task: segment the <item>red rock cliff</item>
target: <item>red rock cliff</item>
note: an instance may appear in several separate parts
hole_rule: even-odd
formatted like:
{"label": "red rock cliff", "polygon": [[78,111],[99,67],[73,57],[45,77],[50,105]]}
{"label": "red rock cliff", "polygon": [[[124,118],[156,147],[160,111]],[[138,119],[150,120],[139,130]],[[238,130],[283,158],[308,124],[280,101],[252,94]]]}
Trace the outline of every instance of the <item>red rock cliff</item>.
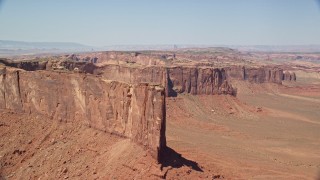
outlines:
{"label": "red rock cliff", "polygon": [[283,73],[283,77],[282,80],[287,81],[296,81],[296,74],[294,72],[286,71]]}
{"label": "red rock cliff", "polygon": [[157,86],[145,84],[131,85],[125,83],[114,81],[109,81],[90,75],[71,73],[62,73],[46,71],[39,71],[33,72],[2,69],[0,75],[0,108],[4,108],[33,114],[39,113],[47,116],[55,120],[64,121],[79,121],[91,127],[104,131],[126,137],[148,149],[153,156],[158,159],[162,150],[166,146],[165,131],[165,97],[164,88]]}
{"label": "red rock cliff", "polygon": [[102,67],[98,67],[93,70],[93,74],[100,75],[108,79],[109,79],[131,83],[149,82],[155,84],[160,84],[164,86],[166,90],[166,94],[169,96],[175,96],[179,93],[188,93],[196,95],[199,94],[230,94],[234,95],[235,91],[232,87],[226,80],[224,69],[214,68],[181,67],[133,67],[117,65],[106,65]]}
{"label": "red rock cliff", "polygon": [[254,83],[264,83],[268,82],[281,84],[282,83],[283,71],[282,69],[274,67],[268,67],[250,68],[242,67],[236,66],[238,67],[229,67],[225,68],[226,74],[226,79],[229,80],[245,80]]}

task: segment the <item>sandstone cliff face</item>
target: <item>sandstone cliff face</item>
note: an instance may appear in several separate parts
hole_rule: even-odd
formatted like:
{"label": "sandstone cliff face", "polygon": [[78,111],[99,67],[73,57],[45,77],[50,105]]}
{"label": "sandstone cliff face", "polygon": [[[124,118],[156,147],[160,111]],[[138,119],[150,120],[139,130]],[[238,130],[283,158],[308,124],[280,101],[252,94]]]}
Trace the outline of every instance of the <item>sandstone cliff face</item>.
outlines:
{"label": "sandstone cliff face", "polygon": [[10,109],[16,111],[21,111],[32,114],[40,113],[59,121],[78,121],[94,128],[111,133],[130,138],[133,141],[144,146],[154,157],[158,159],[162,150],[166,145],[165,132],[165,95],[163,87],[145,84],[131,85],[115,81],[109,81],[90,75],[71,73],[63,73],[44,71],[31,72],[12,70],[5,70],[0,75],[0,108]]}
{"label": "sandstone cliff face", "polygon": [[175,96],[179,93],[189,93],[194,95],[201,94],[205,94],[209,95],[216,94],[226,94],[235,95],[235,89],[227,81],[224,69],[214,68],[181,67],[148,66],[143,68],[138,66],[129,66],[109,64],[101,67],[96,66],[91,63],[81,62],[59,61],[61,62],[47,61],[44,66],[40,66],[36,68],[30,68],[30,66],[17,66],[16,64],[12,67],[18,67],[29,71],[46,69],[47,70],[66,70],[73,71],[77,68],[77,71],[91,74],[100,75],[107,79],[129,83],[143,83],[145,82],[165,86],[167,96]]}
{"label": "sandstone cliff face", "polygon": [[246,80],[250,82],[257,83],[263,83],[268,82],[281,84],[282,83],[283,71],[282,69],[273,67],[265,67],[255,68],[237,67],[227,67],[229,68],[225,68],[226,74],[226,79],[229,80]]}
{"label": "sandstone cliff face", "polygon": [[169,60],[167,59],[173,58],[173,56],[167,55],[149,53],[131,52],[110,51],[106,51],[108,52],[102,52],[92,53],[81,55],[82,54],[72,56],[73,61],[74,60],[88,60],[88,62],[92,62],[100,64],[106,64],[104,63],[113,64],[124,64],[129,63],[142,65],[146,66],[151,65],[165,65],[165,61],[163,60]]}
{"label": "sandstone cliff face", "polygon": [[3,64],[9,67],[13,67],[21,69],[28,71],[47,70],[64,70],[73,71],[77,68],[77,72],[85,72],[93,74],[92,73],[92,69],[90,72],[90,68],[94,66],[94,64],[90,62],[84,61],[77,61],[72,59],[62,60],[56,60],[36,61],[12,61],[4,59],[0,59],[0,64]]}
{"label": "sandstone cliff face", "polygon": [[[176,66],[171,66],[167,67],[163,66],[143,66],[132,64],[121,65],[109,64],[101,66],[97,66],[93,63],[72,61],[47,61],[43,67],[43,65],[36,68],[31,68],[28,66],[20,66],[20,68],[28,70],[33,69],[43,69],[44,66],[46,70],[65,70],[93,74],[101,76],[107,79],[130,83],[137,83],[146,82],[161,85],[165,87],[167,96],[175,96],[179,93],[189,93],[194,95],[205,94],[209,95],[214,94],[225,94],[236,95],[236,89],[229,83],[235,80],[248,81],[254,83],[276,83],[281,84],[283,80],[290,81],[294,81],[296,78],[294,73],[287,72],[284,74],[282,69],[274,67],[262,67],[256,68],[248,67],[234,66],[223,68],[216,68],[208,67],[204,68],[198,67]],[[112,58],[114,58],[111,54],[107,54]]]}
{"label": "sandstone cliff face", "polygon": [[287,71],[286,70],[283,74],[282,80],[287,81],[296,81],[296,74],[293,72]]}
{"label": "sandstone cliff face", "polygon": [[[235,95],[234,90],[230,84],[226,81],[224,69],[214,68],[207,68],[185,67],[175,67],[167,69],[167,74],[169,83],[168,84],[168,90],[172,89],[178,93],[188,93],[196,95],[197,94],[205,94],[209,95],[216,94],[226,94]],[[172,84],[172,87],[169,85]]]}
{"label": "sandstone cliff face", "polygon": [[138,67],[131,67],[115,65],[105,65],[105,66],[94,69],[93,74],[100,75],[108,79],[109,79],[131,83],[149,82],[155,84],[160,84],[165,87],[167,96],[175,96],[179,93],[188,93],[196,95],[199,94],[229,94],[234,95],[235,91],[232,87],[226,80],[225,73],[223,69],[215,68],[208,68],[186,67],[146,67],[142,68]]}
{"label": "sandstone cliff face", "polygon": [[106,66],[99,67],[95,67],[93,70],[93,74],[97,75],[101,75],[103,77],[107,79],[120,81],[130,83],[144,83],[146,82],[156,84],[161,84],[165,83],[165,69],[161,67],[141,67],[114,65],[104,65]]}

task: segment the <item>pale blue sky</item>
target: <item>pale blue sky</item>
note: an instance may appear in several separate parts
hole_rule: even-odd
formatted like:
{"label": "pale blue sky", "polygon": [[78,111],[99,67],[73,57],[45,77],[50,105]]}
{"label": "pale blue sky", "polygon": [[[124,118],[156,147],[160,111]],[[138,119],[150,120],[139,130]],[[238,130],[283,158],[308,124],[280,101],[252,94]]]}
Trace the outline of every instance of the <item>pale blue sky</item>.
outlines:
{"label": "pale blue sky", "polygon": [[289,45],[320,44],[320,7],[316,0],[4,0],[0,1],[0,39],[7,40],[53,42],[76,42],[96,46],[128,44],[191,44],[214,45]]}

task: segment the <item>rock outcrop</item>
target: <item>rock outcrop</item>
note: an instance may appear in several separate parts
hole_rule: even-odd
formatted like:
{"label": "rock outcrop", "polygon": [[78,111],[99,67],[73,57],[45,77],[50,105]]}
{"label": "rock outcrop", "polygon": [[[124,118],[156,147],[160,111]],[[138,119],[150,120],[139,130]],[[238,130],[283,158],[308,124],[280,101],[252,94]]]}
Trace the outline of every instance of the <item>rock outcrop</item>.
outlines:
{"label": "rock outcrop", "polygon": [[293,72],[289,71],[285,71],[283,74],[282,80],[285,81],[296,81],[296,74]]}
{"label": "rock outcrop", "polygon": [[166,86],[168,90],[173,90],[173,92],[168,92],[169,95],[175,93],[189,93],[195,95],[205,94],[209,95],[216,94],[226,94],[235,95],[235,91],[231,85],[227,82],[224,69],[222,68],[208,68],[186,67],[175,67],[171,68],[167,68],[167,82]]}
{"label": "rock outcrop", "polygon": [[175,96],[179,93],[189,93],[195,95],[205,94],[209,95],[216,94],[228,94],[235,95],[235,89],[227,82],[225,72],[223,68],[208,68],[186,67],[156,67],[152,66],[148,67],[133,67],[117,65],[104,65],[106,66],[98,67],[94,68],[93,74],[100,75],[105,78],[130,83],[151,82],[149,83],[160,84],[165,87],[167,96]]}
{"label": "rock outcrop", "polygon": [[45,71],[30,72],[21,70],[1,68],[0,73],[0,108],[4,108],[19,112],[17,111],[33,114],[42,114],[59,121],[78,121],[94,128],[131,139],[132,141],[142,145],[150,152],[152,156],[158,159],[163,149],[166,145],[165,132],[165,93],[163,87],[156,85],[151,85],[146,83],[131,85],[122,82],[105,80],[92,75],[88,75],[79,73],[68,73]]}
{"label": "rock outcrop", "polygon": [[254,83],[268,83],[266,82],[281,84],[282,82],[283,74],[283,70],[279,68],[273,67],[268,67],[250,68],[242,67],[239,66],[235,67],[229,67],[225,68],[226,74],[226,79],[229,80],[243,80],[248,81]]}
{"label": "rock outcrop", "polygon": [[3,64],[7,66],[14,67],[22,69],[29,71],[42,70],[46,68],[47,62],[48,61],[12,61],[4,59],[0,59],[0,64]]}
{"label": "rock outcrop", "polygon": [[[94,66],[90,59],[90,61],[89,62],[85,61],[79,61],[71,59],[70,60],[69,57],[65,60],[46,60],[38,61],[34,60],[30,61],[12,61],[4,59],[0,59],[0,64],[4,64],[6,66],[13,67],[21,69],[28,71],[47,70],[61,70],[74,71],[76,68],[78,72],[84,72],[91,73],[90,68]],[[71,58],[73,57],[75,56],[71,56]],[[94,61],[94,60],[95,59],[91,60]]]}
{"label": "rock outcrop", "polygon": [[[195,95],[208,94],[206,95],[219,94],[225,94],[236,95],[236,88],[232,87],[231,83],[235,80],[246,81],[253,83],[274,83],[281,84],[283,80],[288,81],[295,81],[296,77],[294,73],[290,72],[285,72],[280,68],[269,66],[265,66],[256,68],[252,67],[237,66],[233,66],[221,68],[186,66],[142,66],[129,63],[127,64],[114,64],[98,65],[85,61],[62,60],[60,61],[53,61],[41,62],[41,65],[34,62],[30,63],[25,62],[21,63],[16,62],[6,64],[14,67],[18,67],[29,71],[32,70],[39,70],[43,69],[50,70],[62,70],[93,74],[101,76],[107,79],[125,82],[130,84],[135,83],[145,83],[160,84],[165,88],[167,96],[175,96],[179,93],[189,93]],[[114,58],[112,53],[107,55],[110,59]],[[73,55],[68,58],[75,59],[75,55]],[[133,57],[140,56],[135,54],[134,53]]]}

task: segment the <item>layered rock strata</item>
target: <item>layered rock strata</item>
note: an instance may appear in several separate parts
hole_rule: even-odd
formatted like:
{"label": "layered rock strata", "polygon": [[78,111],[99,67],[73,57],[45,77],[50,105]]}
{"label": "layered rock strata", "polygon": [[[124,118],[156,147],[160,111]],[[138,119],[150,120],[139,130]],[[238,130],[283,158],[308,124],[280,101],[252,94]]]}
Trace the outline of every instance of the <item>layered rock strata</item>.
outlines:
{"label": "layered rock strata", "polygon": [[234,66],[226,67],[222,68],[202,67],[172,66],[143,66],[131,64],[122,65],[110,64],[99,66],[97,66],[93,63],[70,61],[50,61],[46,62],[41,62],[37,68],[35,63],[31,64],[25,62],[21,63],[9,64],[15,67],[19,67],[26,70],[37,70],[41,69],[52,70],[61,70],[74,71],[98,75],[107,79],[125,82],[128,83],[138,83],[145,82],[149,83],[160,84],[165,87],[167,96],[175,96],[179,93],[189,93],[194,95],[205,94],[209,95],[216,94],[225,94],[236,95],[236,89],[229,83],[235,80],[246,81],[253,83],[274,83],[281,84],[283,80],[288,81],[295,81],[296,77],[294,73],[288,72],[284,73],[281,68],[264,66],[256,68],[252,67]]}
{"label": "layered rock strata", "polygon": [[226,78],[229,80],[241,80],[248,81],[254,83],[274,83],[281,84],[283,79],[283,71],[281,68],[271,67],[267,67],[249,68],[238,66],[234,66],[236,67],[229,67],[225,68],[226,74]]}
{"label": "layered rock strata", "polygon": [[107,65],[95,68],[93,71],[93,74],[100,75],[105,78],[110,79],[127,82],[128,83],[149,82],[157,84],[161,84],[165,87],[167,96],[175,96],[179,93],[189,93],[194,95],[205,94],[209,95],[216,94],[228,94],[235,95],[235,91],[226,79],[225,72],[223,68],[208,68],[186,67],[156,67],[152,66],[148,67],[134,67],[115,65]]}
{"label": "layered rock strata", "polygon": [[75,73],[66,73],[47,71],[30,72],[21,70],[1,68],[0,71],[0,108],[4,108],[19,112],[24,112],[32,114],[42,114],[59,121],[75,121],[83,123],[93,128],[121,136],[129,138],[134,142],[142,145],[150,152],[152,156],[159,160],[162,150],[166,146],[165,131],[165,94],[164,90],[161,86],[142,83],[135,85],[131,85],[122,82],[106,80],[90,75]]}

